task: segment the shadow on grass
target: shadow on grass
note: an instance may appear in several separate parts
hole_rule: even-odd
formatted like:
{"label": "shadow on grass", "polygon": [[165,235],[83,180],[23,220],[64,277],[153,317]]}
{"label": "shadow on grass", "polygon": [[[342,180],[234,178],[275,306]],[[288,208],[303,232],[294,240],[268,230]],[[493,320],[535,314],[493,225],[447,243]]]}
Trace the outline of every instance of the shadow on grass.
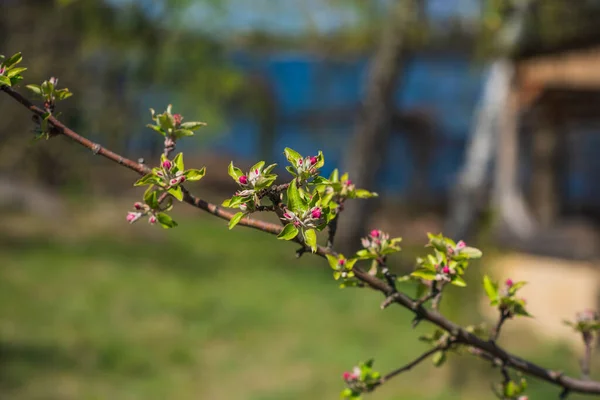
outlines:
{"label": "shadow on grass", "polygon": [[55,346],[36,343],[12,342],[2,340],[0,343],[0,391],[13,390],[28,384],[28,379],[35,372],[39,372],[44,373],[49,371],[70,370],[75,370],[78,366],[78,361],[67,352],[60,348]]}

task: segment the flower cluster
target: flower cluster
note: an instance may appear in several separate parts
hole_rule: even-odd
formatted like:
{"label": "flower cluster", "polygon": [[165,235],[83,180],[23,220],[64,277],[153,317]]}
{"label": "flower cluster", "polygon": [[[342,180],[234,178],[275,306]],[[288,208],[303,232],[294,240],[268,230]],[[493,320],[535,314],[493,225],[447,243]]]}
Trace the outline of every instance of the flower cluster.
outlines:
{"label": "flower cluster", "polygon": [[525,310],[526,302],[525,298],[520,298],[516,296],[518,290],[525,286],[527,282],[523,281],[516,282],[509,278],[504,283],[503,287],[499,288],[498,284],[494,282],[486,275],[483,281],[484,288],[492,306],[498,307],[499,310],[504,317],[509,319],[518,316],[524,316],[528,317],[532,316]]}
{"label": "flower cluster", "polygon": [[222,206],[230,208],[239,208],[241,211],[230,220],[229,227],[231,229],[239,222],[244,215],[255,211],[260,204],[261,198],[260,193],[271,186],[277,178],[277,175],[271,173],[277,164],[272,164],[265,167],[265,161],[260,161],[253,166],[248,173],[245,173],[231,162],[228,168],[228,173],[231,177],[238,185],[240,190],[236,191],[235,195],[229,199],[223,200]]}
{"label": "flower cluster", "polygon": [[400,247],[396,245],[403,239],[399,238],[390,238],[389,234],[377,229],[372,229],[368,236],[361,239],[361,243],[364,249],[357,252],[357,256],[362,259],[375,258],[383,257],[390,254],[400,251]]}
{"label": "flower cluster", "polygon": [[380,373],[372,369],[373,359],[366,362],[362,362],[357,366],[353,367],[351,371],[347,371],[342,374],[342,378],[348,387],[342,391],[341,396],[342,398],[351,399],[360,399],[361,394],[367,392],[372,391],[380,382],[381,377]]}
{"label": "flower cluster", "polygon": [[169,104],[165,112],[157,115],[154,109],[150,109],[152,119],[156,124],[148,124],[147,127],[157,132],[163,136],[174,141],[183,137],[194,135],[194,131],[207,124],[203,122],[182,122],[183,118],[181,114],[172,114],[172,105]]}
{"label": "flower cluster", "polygon": [[137,221],[144,216],[147,215],[149,216],[148,221],[151,225],[155,225],[157,223],[158,219],[155,212],[148,204],[144,204],[140,202],[136,202],[133,206],[136,211],[128,212],[126,219],[130,224],[132,224]]}
{"label": "flower cluster", "polygon": [[28,69],[27,68],[21,67],[15,67],[22,61],[22,57],[21,53],[17,53],[7,59],[2,55],[0,55],[0,86],[6,85],[7,86],[12,86],[19,82],[23,79],[21,73]]}
{"label": "flower cluster", "polygon": [[562,321],[567,325],[571,327],[576,331],[582,334],[583,338],[586,343],[591,343],[595,335],[597,335],[600,331],[600,316],[597,311],[589,309],[577,313],[574,322],[566,321]]}
{"label": "flower cluster", "polygon": [[298,153],[292,149],[288,148],[284,148],[284,154],[291,165],[285,168],[293,175],[302,181],[305,181],[319,174],[319,170],[324,164],[324,157],[321,151],[315,156],[311,156],[303,157]]}
{"label": "flower cluster", "polygon": [[316,206],[302,212],[301,214],[296,214],[290,210],[286,210],[283,214],[281,219],[286,223],[292,223],[296,228],[315,229],[323,223],[323,211],[320,206]]}
{"label": "flower cluster", "polygon": [[433,248],[433,253],[424,258],[417,258],[417,269],[409,276],[426,281],[442,282],[442,285],[446,283],[450,283],[457,286],[466,286],[463,276],[469,264],[469,260],[480,258],[482,255],[481,251],[473,247],[469,247],[462,241],[456,243],[451,239],[438,235],[428,234],[429,240],[427,247]]}
{"label": "flower cluster", "polygon": [[341,254],[336,257],[332,255],[328,254],[326,256],[328,260],[330,267],[334,270],[333,275],[335,280],[352,278],[354,277],[353,266],[359,260],[356,258],[347,259]]}

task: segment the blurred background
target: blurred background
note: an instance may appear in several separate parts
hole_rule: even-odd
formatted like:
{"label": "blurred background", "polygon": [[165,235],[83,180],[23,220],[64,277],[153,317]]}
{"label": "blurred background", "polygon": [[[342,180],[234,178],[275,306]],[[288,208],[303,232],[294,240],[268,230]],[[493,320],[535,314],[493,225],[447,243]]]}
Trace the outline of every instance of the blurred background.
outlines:
{"label": "blurred background", "polygon": [[[581,340],[560,322],[585,308],[597,308],[599,297],[600,137],[600,0],[531,0],[0,0],[0,54],[24,53],[25,85],[55,76],[76,95],[60,104],[61,119],[81,134],[131,158],[156,163],[162,148],[162,138],[144,126],[151,122],[149,108],[162,112],[169,103],[189,121],[202,120],[209,125],[178,145],[190,167],[207,167],[207,176],[189,189],[202,197],[219,203],[236,189],[225,168],[232,159],[245,169],[260,159],[279,163],[279,175],[286,177],[283,147],[290,147],[305,155],[324,150],[326,174],[341,167],[358,186],[380,193],[379,199],[353,201],[341,216],[337,242],[341,251],[354,251],[363,233],[377,227],[404,238],[402,254],[390,262],[397,273],[410,271],[417,256],[425,254],[426,232],[440,232],[483,249],[484,258],[469,269],[467,289],[450,288],[440,310],[463,325],[494,321],[495,314],[482,298],[480,284],[483,274],[531,282],[523,291],[534,319],[509,322],[500,342],[524,357],[577,376]],[[399,309],[379,310],[380,296],[367,290],[339,290],[323,260],[306,256],[296,261],[293,245],[241,227],[228,232],[226,223],[182,204],[173,211],[181,226],[168,232],[141,222],[129,227],[124,216],[144,190],[131,188],[136,174],[102,159],[61,137],[35,143],[28,111],[4,95],[0,105],[0,399],[335,399],[344,386],[341,375],[359,361],[374,357],[376,369],[385,372],[404,364],[427,348],[416,337],[433,329],[423,324],[414,332],[410,327],[411,314]],[[412,400],[491,399],[490,382],[501,380],[498,371],[468,356],[454,357],[440,370],[426,363],[383,386],[370,398]],[[531,379],[530,399],[556,398],[559,390]],[[600,377],[596,354],[592,369]]]}

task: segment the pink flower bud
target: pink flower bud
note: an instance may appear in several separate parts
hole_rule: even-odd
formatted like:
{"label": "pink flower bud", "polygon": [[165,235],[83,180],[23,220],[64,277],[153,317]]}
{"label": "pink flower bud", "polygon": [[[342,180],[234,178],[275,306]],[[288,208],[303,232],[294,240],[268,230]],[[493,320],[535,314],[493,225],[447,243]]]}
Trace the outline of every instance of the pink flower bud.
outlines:
{"label": "pink flower bud", "polygon": [[162,167],[167,170],[170,170],[172,167],[172,162],[169,160],[164,160],[162,164]]}
{"label": "pink flower bud", "polygon": [[344,259],[340,259],[338,262],[338,266],[341,266],[342,267],[346,265],[346,260]]}
{"label": "pink flower bud", "polygon": [[138,202],[134,203],[134,208],[138,210],[141,210],[143,206],[142,203]]}
{"label": "pink flower bud", "polygon": [[293,223],[295,227],[300,227],[301,223],[299,222],[301,221],[295,220]]}
{"label": "pink flower bud", "polygon": [[311,156],[310,159],[310,165],[315,165],[317,163],[318,159],[316,156]]}
{"label": "pink flower bud", "polygon": [[151,217],[150,215],[149,222],[150,224],[154,225],[157,221],[157,220],[156,216],[152,215]]}
{"label": "pink flower bud", "polygon": [[175,114],[173,115],[174,121],[176,126],[179,126],[181,123],[183,119],[184,118],[180,115],[182,114]]}
{"label": "pink flower bud", "polygon": [[242,185],[246,185],[248,183],[248,179],[245,175],[241,175],[239,179],[239,183],[244,184]]}
{"label": "pink flower bud", "polygon": [[0,75],[3,75],[5,71],[5,68],[4,67],[0,67]]}
{"label": "pink flower bud", "polygon": [[257,169],[255,169],[254,173],[255,175],[259,175],[259,170]]}
{"label": "pink flower bud", "polygon": [[319,219],[321,217],[322,213],[321,209],[317,207],[312,210],[311,213],[312,218],[317,219]]}
{"label": "pink flower bud", "polygon": [[354,373],[348,372],[347,371],[343,373],[343,376],[342,376],[345,381],[350,381],[358,379],[358,375]]}
{"label": "pink flower bud", "polygon": [[370,233],[371,236],[375,238],[378,238],[380,235],[380,231],[375,229],[373,229]]}
{"label": "pink flower bud", "polygon": [[288,219],[292,219],[292,215],[290,213],[286,212],[283,215],[284,218]]}
{"label": "pink flower bud", "polygon": [[244,212],[247,211],[248,207],[246,203],[242,203],[241,205],[240,203],[240,210]]}
{"label": "pink flower bud", "polygon": [[178,184],[179,180],[178,178],[174,178],[170,180],[170,185],[174,185]]}
{"label": "pink flower bud", "polygon": [[454,250],[451,246],[447,246],[447,251],[448,255],[452,255],[454,254]]}
{"label": "pink flower bud", "polygon": [[298,159],[298,164],[301,165],[303,164],[303,160],[301,159],[302,158]]}
{"label": "pink flower bud", "polygon": [[458,250],[465,248],[466,246],[465,242],[461,240],[461,241],[458,242],[456,246],[456,249],[460,249]]}
{"label": "pink flower bud", "polygon": [[164,175],[162,171],[156,171],[156,175],[162,178],[163,176],[164,178]]}
{"label": "pink flower bud", "polygon": [[136,221],[141,215],[140,213],[130,212],[129,211],[126,218],[127,222],[132,223]]}
{"label": "pink flower bud", "polygon": [[183,183],[186,179],[186,177],[182,175],[182,177],[181,175],[178,179],[179,183]]}
{"label": "pink flower bud", "polygon": [[450,268],[448,266],[444,266],[442,270],[443,273],[445,274],[449,274],[450,272]]}
{"label": "pink flower bud", "polygon": [[509,278],[509,280],[508,278],[505,282],[505,284],[507,287],[511,287],[514,283],[513,280]]}
{"label": "pink flower bud", "polygon": [[352,185],[352,181],[349,179],[345,181],[344,184],[344,185],[348,186]]}

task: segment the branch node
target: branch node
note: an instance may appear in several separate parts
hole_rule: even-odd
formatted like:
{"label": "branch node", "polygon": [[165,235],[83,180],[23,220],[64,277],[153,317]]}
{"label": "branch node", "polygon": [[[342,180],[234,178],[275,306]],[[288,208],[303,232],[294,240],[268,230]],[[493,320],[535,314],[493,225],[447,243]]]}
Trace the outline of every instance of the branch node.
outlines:
{"label": "branch node", "polygon": [[93,153],[93,154],[97,155],[101,149],[101,146],[99,144],[95,143],[92,147],[91,149]]}

